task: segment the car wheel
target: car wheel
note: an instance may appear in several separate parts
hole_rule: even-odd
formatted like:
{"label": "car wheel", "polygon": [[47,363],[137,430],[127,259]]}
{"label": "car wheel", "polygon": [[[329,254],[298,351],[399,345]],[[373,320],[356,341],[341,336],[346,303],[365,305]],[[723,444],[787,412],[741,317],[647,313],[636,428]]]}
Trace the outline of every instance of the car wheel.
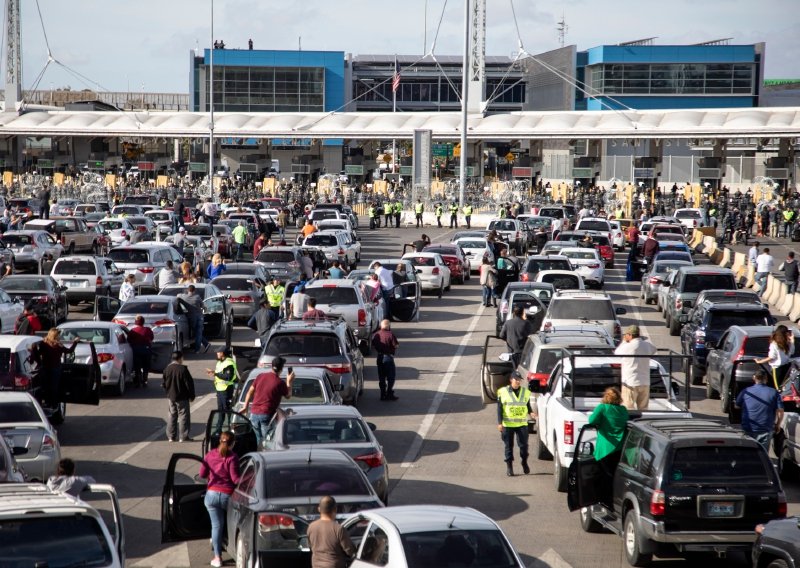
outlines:
{"label": "car wheel", "polygon": [[126,367],[123,365],[120,375],[118,383],[115,389],[116,393],[115,394],[120,397],[124,395],[126,387],[127,371]]}
{"label": "car wheel", "polygon": [[786,561],[785,561],[781,559],[774,559],[768,566],[767,564],[767,568],[789,568],[789,566]]}
{"label": "car wheel", "polygon": [[640,539],[636,527],[636,512],[632,510],[625,515],[623,534],[623,546],[626,559],[631,566],[637,567],[644,566],[651,562],[652,558],[652,554],[645,554],[640,551]]}
{"label": "car wheel", "polygon": [[542,439],[541,434],[537,435],[537,444],[536,448],[537,452],[537,459],[545,461],[552,459],[552,456]]}
{"label": "car wheel", "polygon": [[567,468],[561,465],[558,451],[554,451],[553,456],[554,480],[554,485],[557,491],[562,493],[567,491]]}
{"label": "car wheel", "polygon": [[596,521],[591,516],[589,507],[584,507],[580,509],[580,515],[581,527],[585,532],[592,533],[602,532],[602,526]]}
{"label": "car wheel", "polygon": [[243,537],[240,532],[240,534],[238,534],[236,539],[235,558],[235,564],[236,568],[250,568],[251,562],[248,551],[245,546]]}
{"label": "car wheel", "polygon": [[669,323],[669,334],[672,336],[678,336],[680,332],[680,326],[679,322],[672,318],[670,318]]}

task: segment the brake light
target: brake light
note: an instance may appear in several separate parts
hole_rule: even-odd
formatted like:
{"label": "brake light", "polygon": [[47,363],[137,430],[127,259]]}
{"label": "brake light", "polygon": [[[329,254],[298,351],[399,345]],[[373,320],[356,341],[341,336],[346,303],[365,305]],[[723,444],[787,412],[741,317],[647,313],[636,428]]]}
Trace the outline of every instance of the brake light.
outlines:
{"label": "brake light", "polygon": [[105,362],[113,361],[115,357],[113,354],[109,353],[99,353],[97,356],[99,364],[100,363],[107,363]]}
{"label": "brake light", "polygon": [[529,372],[527,375],[527,379],[529,383],[533,382],[538,381],[539,385],[543,387],[546,386],[547,381],[550,375],[546,373],[535,373]]}
{"label": "brake light", "polygon": [[592,269],[596,269],[600,267],[600,265],[596,263],[591,264],[587,265],[588,268]]}
{"label": "brake light", "polygon": [[230,302],[235,303],[249,302],[253,302],[253,298],[252,297],[248,295],[243,295],[245,296],[231,297],[229,300]]}
{"label": "brake light", "polygon": [[124,320],[116,318],[112,318],[112,323],[115,323],[119,325],[127,326],[128,324]]}
{"label": "brake light", "polygon": [[53,437],[48,434],[43,434],[43,438],[42,443],[40,449],[41,452],[51,452],[55,451],[55,447],[56,443]]}
{"label": "brake light", "polygon": [[439,275],[440,272],[438,267],[434,267],[432,270],[432,275]]}
{"label": "brake light", "polygon": [[47,296],[40,296],[32,298],[32,301],[42,304],[47,304],[50,300],[51,299]]}
{"label": "brake light", "polygon": [[373,453],[355,457],[355,461],[363,463],[370,468],[374,468],[383,465],[384,461],[384,457],[381,451]]}
{"label": "brake light", "polygon": [[743,341],[741,346],[739,350],[734,356],[731,361],[735,361],[745,356],[745,348],[747,340],[747,338],[746,337]]}
{"label": "brake light", "polygon": [[351,365],[348,363],[344,364],[335,364],[327,364],[323,366],[330,371],[335,374],[345,374],[351,372]]}
{"label": "brake light", "polygon": [[683,301],[680,299],[676,299],[675,302],[675,309],[678,310],[682,310],[683,306]]}
{"label": "brake light", "polygon": [[696,344],[700,344],[704,345],[705,343],[705,332],[701,330],[696,330],[695,333],[695,340]]}
{"label": "brake light", "polygon": [[656,277],[650,277],[648,281],[651,284],[660,284],[662,280]]}
{"label": "brake light", "polygon": [[777,517],[782,518],[786,517],[788,512],[787,509],[787,502],[785,494],[781,491],[778,496],[777,513],[776,511]]}
{"label": "brake light", "polygon": [[366,326],[367,324],[366,314],[366,310],[362,309],[358,309],[358,325],[361,326]]}
{"label": "brake light", "polygon": [[264,533],[283,530],[295,530],[294,521],[290,516],[278,514],[260,514],[258,517],[258,528],[259,532]]}
{"label": "brake light", "polygon": [[552,322],[548,321],[543,323],[543,330],[546,331],[551,331],[552,329]]}
{"label": "brake light", "polygon": [[520,281],[525,282],[526,282],[530,281],[530,277],[528,273],[524,272],[520,275]]}
{"label": "brake light", "polygon": [[154,322],[152,325],[157,327],[175,325],[175,321],[174,321],[170,319],[162,319]]}
{"label": "brake light", "polygon": [[698,223],[697,220],[694,220],[693,223],[694,227],[697,227]]}
{"label": "brake light", "polygon": [[564,421],[563,431],[564,439],[564,445],[574,445],[573,435],[574,436],[574,421]]}
{"label": "brake light", "polygon": [[652,516],[663,516],[665,513],[665,493],[661,490],[655,490],[651,498],[650,503],[650,512]]}
{"label": "brake light", "polygon": [[500,309],[500,313],[504,315],[508,313],[508,311],[509,305],[507,300],[502,300],[501,302]]}
{"label": "brake light", "polygon": [[96,279],[96,286],[102,286],[103,282],[103,280],[101,276],[98,276]]}
{"label": "brake light", "polygon": [[14,375],[14,386],[15,388],[27,390],[31,385],[31,381],[30,377],[23,375]]}
{"label": "brake light", "polygon": [[345,253],[344,249],[340,248],[337,252],[338,255],[345,255]]}
{"label": "brake light", "polygon": [[154,267],[141,267],[137,270],[143,273],[148,274],[153,273],[155,269]]}

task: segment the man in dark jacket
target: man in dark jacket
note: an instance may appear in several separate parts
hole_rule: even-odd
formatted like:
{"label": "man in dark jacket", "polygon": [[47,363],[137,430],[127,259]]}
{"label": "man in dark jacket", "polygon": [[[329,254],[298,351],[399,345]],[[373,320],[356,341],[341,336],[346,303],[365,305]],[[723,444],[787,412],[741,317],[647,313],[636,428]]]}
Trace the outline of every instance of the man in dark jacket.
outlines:
{"label": "man in dark jacket", "polygon": [[520,306],[513,308],[513,317],[504,323],[500,333],[500,338],[505,340],[512,352],[512,358],[515,368],[519,363],[520,357],[527,339],[530,334],[534,332],[534,327],[532,323],[525,318],[524,309]]}
{"label": "man in dark jacket", "polygon": [[798,277],[800,277],[800,271],[798,267],[798,263],[795,259],[795,253],[791,251],[787,254],[787,258],[783,265],[783,269],[787,288],[787,293],[792,294],[797,291],[798,281]]}
{"label": "man in dark jacket", "polygon": [[179,430],[179,442],[191,441],[190,435],[190,404],[195,398],[195,391],[193,379],[188,369],[183,363],[183,353],[177,350],[172,356],[172,362],[164,369],[162,386],[166,392],[169,403],[169,412],[166,431],[168,441],[172,442],[176,441],[176,430]]}

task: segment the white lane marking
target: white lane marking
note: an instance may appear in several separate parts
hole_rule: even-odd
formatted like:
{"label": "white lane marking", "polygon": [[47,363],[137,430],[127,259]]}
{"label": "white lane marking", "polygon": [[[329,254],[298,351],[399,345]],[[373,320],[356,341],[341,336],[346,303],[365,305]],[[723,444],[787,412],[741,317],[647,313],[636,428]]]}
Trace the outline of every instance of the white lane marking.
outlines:
{"label": "white lane marking", "polygon": [[138,568],[155,567],[188,568],[192,565],[189,556],[188,544],[184,542],[159,551],[152,555],[137,561],[132,566]]}
{"label": "white lane marking", "polygon": [[405,468],[412,467],[413,463],[419,454],[421,447],[437,413],[438,409],[459,364],[466,347],[470,340],[473,332],[481,318],[485,306],[481,305],[478,311],[473,318],[466,333],[462,339],[455,354],[452,359],[447,371],[442,379],[425,416],[417,432],[417,436],[408,451],[400,467]]}
{"label": "white lane marking", "polygon": [[542,568],[546,567],[553,568],[572,568],[571,564],[567,562],[552,548],[550,548],[541,555],[530,564],[528,568]]}
{"label": "white lane marking", "polygon": [[[112,461],[114,463],[127,463],[129,459],[147,447],[152,442],[165,435],[166,427],[158,429],[142,441],[131,448]],[[198,400],[190,408],[190,413],[194,413],[198,410],[210,400],[216,396],[215,393],[209,393]]]}

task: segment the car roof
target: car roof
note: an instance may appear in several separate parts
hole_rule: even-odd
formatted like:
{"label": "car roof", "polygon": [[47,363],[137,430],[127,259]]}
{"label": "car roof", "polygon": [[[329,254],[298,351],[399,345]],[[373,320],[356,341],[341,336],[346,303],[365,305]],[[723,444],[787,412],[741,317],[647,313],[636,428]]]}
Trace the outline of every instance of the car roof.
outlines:
{"label": "car roof", "polygon": [[753,444],[758,443],[743,432],[735,429],[720,421],[709,419],[690,418],[668,419],[648,419],[634,421],[637,425],[654,433],[658,433],[670,439],[681,439],[702,437],[722,438],[746,440],[752,440]]}
{"label": "car roof", "polygon": [[686,273],[690,273],[695,274],[699,273],[728,274],[734,275],[731,269],[710,265],[692,266],[682,266],[678,268],[678,271]]}
{"label": "car roof", "polygon": [[723,310],[721,309],[729,310],[734,309],[740,311],[768,311],[768,307],[762,304],[758,304],[750,302],[745,302],[718,300],[705,300],[703,304],[708,304],[707,309],[710,311]]}
{"label": "car roof", "polygon": [[[33,336],[21,336],[6,334],[0,335],[0,348],[7,348],[14,352],[22,345],[30,341]],[[44,338],[36,336],[38,337],[33,338],[40,341]],[[13,391],[1,391],[3,395]]]}
{"label": "car roof", "polygon": [[158,302],[167,303],[176,302],[177,300],[174,296],[160,295],[139,295],[127,301],[130,302]]}
{"label": "car roof", "polygon": [[[734,330],[745,334],[749,337],[770,337],[776,326],[757,326],[753,325],[749,326],[743,326],[735,325],[728,328],[728,332]],[[796,334],[800,334],[800,330],[794,328],[793,330]]]}
{"label": "car roof", "polygon": [[333,287],[353,287],[358,285],[359,283],[351,279],[344,278],[338,279],[334,279],[326,278],[328,279],[314,280],[305,284],[305,289]]}
{"label": "car roof", "polygon": [[364,418],[358,410],[352,406],[340,405],[306,405],[301,408],[293,410],[292,415],[287,415],[287,419],[298,417],[339,417],[363,419]]}
{"label": "car roof", "polygon": [[20,391],[0,391],[0,402],[35,402],[35,398],[28,392]]}
{"label": "car roof", "polygon": [[406,534],[421,532],[448,531],[456,527],[461,530],[498,530],[497,526],[489,517],[478,511],[471,508],[442,505],[405,505],[401,506],[367,510],[360,514],[382,520],[395,526],[399,533]]}
{"label": "car roof", "polygon": [[[348,455],[342,451],[337,449],[308,446],[301,449],[294,449],[290,448],[279,451],[271,452],[253,452],[247,455],[255,461],[260,461],[266,468],[271,469],[288,465],[304,465],[312,466],[315,462],[344,465],[346,464],[358,467]],[[294,406],[291,410],[296,411],[301,406]]]}

